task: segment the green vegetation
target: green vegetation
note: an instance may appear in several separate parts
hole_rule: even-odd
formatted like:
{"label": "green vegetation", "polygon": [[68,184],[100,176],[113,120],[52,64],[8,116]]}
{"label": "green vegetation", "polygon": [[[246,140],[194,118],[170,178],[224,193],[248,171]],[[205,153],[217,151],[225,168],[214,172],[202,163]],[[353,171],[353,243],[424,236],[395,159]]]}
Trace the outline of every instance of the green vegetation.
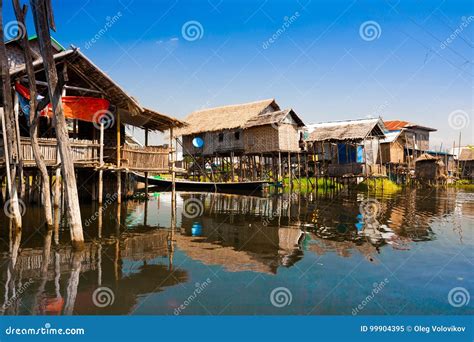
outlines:
{"label": "green vegetation", "polygon": [[[315,178],[307,178],[303,177],[300,179],[292,179],[292,192],[306,193],[314,191]],[[337,188],[342,188],[343,185],[334,181],[330,179],[318,178],[317,187],[319,192],[324,192],[329,190],[333,190]],[[282,182],[284,187],[285,192],[289,191],[290,187],[290,181],[288,177],[285,177]]]}
{"label": "green vegetation", "polygon": [[474,191],[474,185],[473,181],[463,179],[465,180],[457,180],[455,183],[447,185],[450,187],[472,191]]}
{"label": "green vegetation", "polygon": [[368,191],[382,192],[390,193],[394,193],[399,191],[403,188],[396,183],[386,178],[377,178],[373,179],[368,179],[355,186],[357,190]]}

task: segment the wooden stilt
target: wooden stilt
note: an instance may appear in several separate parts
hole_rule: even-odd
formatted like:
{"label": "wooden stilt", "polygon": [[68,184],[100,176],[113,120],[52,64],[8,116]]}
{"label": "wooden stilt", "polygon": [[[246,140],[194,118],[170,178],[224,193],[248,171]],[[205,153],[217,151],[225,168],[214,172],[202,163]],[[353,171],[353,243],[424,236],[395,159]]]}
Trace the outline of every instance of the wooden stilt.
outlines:
{"label": "wooden stilt", "polygon": [[100,207],[103,203],[103,170],[104,162],[103,157],[104,159],[104,124],[102,121],[100,124],[100,128],[99,149],[99,169],[98,190],[98,203]]}
{"label": "wooden stilt", "polygon": [[3,106],[1,110],[2,122],[2,130],[4,138],[4,151],[5,161],[9,160],[6,165],[9,176],[8,182],[10,191],[8,192],[9,198],[9,212],[11,215],[14,226],[17,229],[21,229],[22,222],[17,190],[15,183],[17,172],[15,163],[18,162],[17,150],[15,146],[15,141],[19,141],[19,137],[16,136],[16,132],[13,115],[13,105],[11,84],[8,59],[6,49],[4,42],[3,19],[3,15],[2,2],[0,2],[0,60],[3,100]]}
{"label": "wooden stilt", "polygon": [[[148,195],[149,183],[148,179],[149,173],[147,172],[144,173],[145,177],[145,195],[146,199],[148,199]],[[145,147],[147,147],[148,146],[149,132],[148,128],[145,128]],[[171,140],[170,143],[171,145]]]}
{"label": "wooden stilt", "polygon": [[117,202],[119,205],[122,201],[122,194],[121,173],[120,169],[121,165],[121,130],[120,115],[117,111],[116,118],[116,148],[117,156],[116,154],[117,178]]}
{"label": "wooden stilt", "polygon": [[84,241],[78,195],[73,161],[70,146],[66,122],[62,106],[60,87],[58,85],[58,77],[55,62],[53,56],[53,49],[51,45],[50,26],[54,27],[54,22],[52,10],[49,5],[47,9],[46,2],[41,0],[31,0],[36,31],[46,77],[48,84],[48,90],[54,115],[56,120],[56,132],[61,158],[61,164],[65,187],[66,191],[68,215],[72,242],[75,249],[82,249],[84,246]]}

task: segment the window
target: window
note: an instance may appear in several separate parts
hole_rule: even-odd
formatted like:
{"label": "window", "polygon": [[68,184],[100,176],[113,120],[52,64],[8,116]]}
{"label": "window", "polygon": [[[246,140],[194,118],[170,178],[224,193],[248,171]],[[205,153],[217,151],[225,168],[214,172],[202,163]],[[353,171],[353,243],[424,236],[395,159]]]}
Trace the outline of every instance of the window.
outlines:
{"label": "window", "polygon": [[238,131],[234,133],[235,140],[240,140],[240,132]]}
{"label": "window", "polygon": [[219,133],[218,136],[218,140],[219,142],[223,142],[224,138],[224,134],[223,133]]}

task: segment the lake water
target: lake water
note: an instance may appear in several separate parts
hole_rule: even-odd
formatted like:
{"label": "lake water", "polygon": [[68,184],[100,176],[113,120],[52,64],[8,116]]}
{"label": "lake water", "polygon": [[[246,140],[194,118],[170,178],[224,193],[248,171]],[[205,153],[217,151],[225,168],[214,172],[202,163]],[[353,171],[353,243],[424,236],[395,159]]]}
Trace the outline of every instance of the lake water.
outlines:
{"label": "lake water", "polygon": [[0,248],[0,310],[7,315],[65,314],[120,315],[252,315],[256,314],[283,315],[407,315],[436,314],[465,315],[474,313],[473,247],[474,243],[474,193],[451,189],[412,189],[390,195],[344,192],[330,194],[253,196],[220,194],[176,193],[176,211],[172,210],[171,193],[154,193],[149,201],[127,201],[119,208],[107,201],[101,216],[93,205],[81,207],[87,245],[83,252],[72,252],[69,242],[69,233],[63,220],[58,228],[49,232],[38,226],[41,221],[41,208],[30,207],[24,217],[24,227],[21,234],[11,230],[5,217],[1,217]]}

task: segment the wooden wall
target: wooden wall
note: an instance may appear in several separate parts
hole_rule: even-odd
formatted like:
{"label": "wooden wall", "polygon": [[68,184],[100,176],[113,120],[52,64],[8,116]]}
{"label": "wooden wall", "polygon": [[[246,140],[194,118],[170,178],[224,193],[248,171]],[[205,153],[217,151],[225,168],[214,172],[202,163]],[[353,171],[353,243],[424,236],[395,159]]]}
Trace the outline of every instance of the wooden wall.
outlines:
{"label": "wooden wall", "polygon": [[381,144],[382,162],[383,164],[390,163],[403,163],[406,161],[405,158],[405,152],[403,147],[400,143],[396,142],[392,142],[394,143],[387,143]]}

